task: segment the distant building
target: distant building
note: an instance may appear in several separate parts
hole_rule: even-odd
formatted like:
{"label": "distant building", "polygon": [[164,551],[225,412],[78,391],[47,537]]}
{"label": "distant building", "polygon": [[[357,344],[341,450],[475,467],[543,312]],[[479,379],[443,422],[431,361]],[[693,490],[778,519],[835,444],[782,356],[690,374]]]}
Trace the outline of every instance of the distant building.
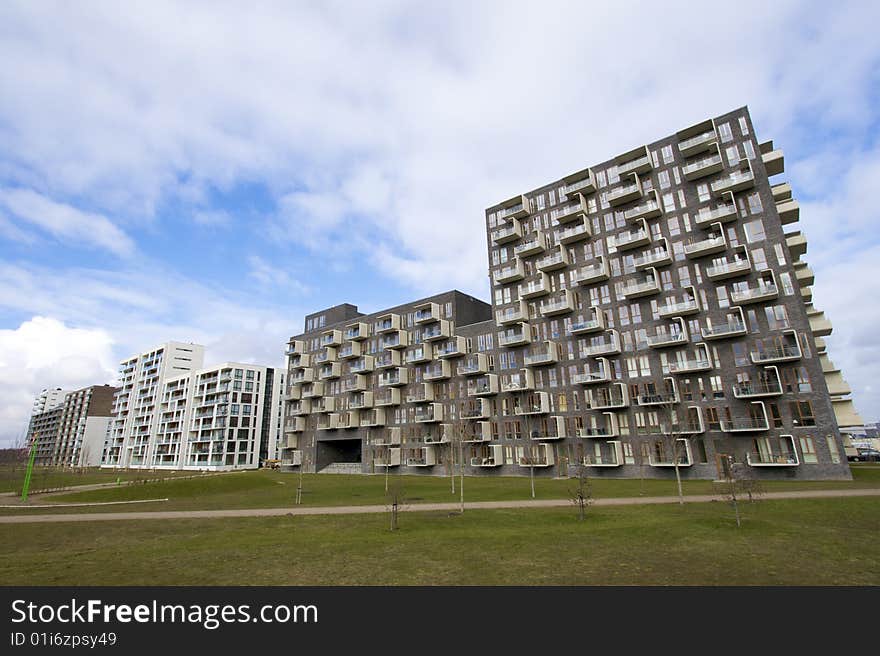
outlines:
{"label": "distant building", "polygon": [[66,393],[59,402],[47,402],[48,408],[32,416],[27,441],[29,446],[36,442],[35,464],[49,466],[96,466],[100,464],[103,445],[111,418],[114,394],[118,388],[105,385],[88,387]]}
{"label": "distant building", "polygon": [[63,403],[65,395],[70,391],[58,387],[56,388],[45,388],[36,396],[32,409],[32,416],[41,413]]}

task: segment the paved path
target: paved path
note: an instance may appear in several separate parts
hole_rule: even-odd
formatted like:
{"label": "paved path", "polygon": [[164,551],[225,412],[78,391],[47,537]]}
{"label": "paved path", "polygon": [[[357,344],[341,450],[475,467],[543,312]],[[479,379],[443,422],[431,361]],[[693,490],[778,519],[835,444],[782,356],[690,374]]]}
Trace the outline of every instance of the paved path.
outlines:
{"label": "paved path", "polygon": [[[388,511],[385,505],[366,505],[360,506],[269,508],[213,510],[202,510],[71,514],[53,514],[10,516],[0,516],[0,524],[63,522],[117,521],[126,520],[241,518],[246,517],[329,515],[383,513]],[[864,496],[880,496],[880,489],[853,489],[849,490],[829,490],[772,492],[762,494],[763,499],[832,498]],[[565,499],[547,500],[465,502],[465,509],[495,509],[560,507],[571,506],[572,501]],[[678,503],[678,496],[638,497],[597,499],[593,502],[594,506],[610,506],[664,504]],[[458,511],[459,503],[426,503],[410,505],[403,510],[412,511]],[[722,501],[717,495],[693,495],[684,497],[686,503]]]}

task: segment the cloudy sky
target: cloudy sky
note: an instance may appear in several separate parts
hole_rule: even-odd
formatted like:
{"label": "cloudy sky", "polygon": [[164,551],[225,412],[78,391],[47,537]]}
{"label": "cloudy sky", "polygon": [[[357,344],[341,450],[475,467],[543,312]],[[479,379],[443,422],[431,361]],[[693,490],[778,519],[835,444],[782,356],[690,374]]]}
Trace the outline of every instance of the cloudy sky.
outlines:
{"label": "cloudy sky", "polygon": [[281,364],[285,340],[302,328],[303,313],[349,301],[368,311],[453,287],[489,299],[482,210],[495,202],[714,115],[748,104],[759,136],[782,148],[809,242],[807,259],[816,273],[814,301],[836,325],[828,349],[854,388],[856,405],[867,421],[880,418],[880,395],[873,379],[880,357],[879,208],[873,192],[880,178],[880,38],[880,4],[811,2],[664,3],[518,2],[252,2],[168,3],[82,3],[8,0],[0,5],[0,447],[21,437],[34,394],[45,386],[74,387],[113,381],[118,359],[169,339],[204,343],[208,362],[237,359]]}

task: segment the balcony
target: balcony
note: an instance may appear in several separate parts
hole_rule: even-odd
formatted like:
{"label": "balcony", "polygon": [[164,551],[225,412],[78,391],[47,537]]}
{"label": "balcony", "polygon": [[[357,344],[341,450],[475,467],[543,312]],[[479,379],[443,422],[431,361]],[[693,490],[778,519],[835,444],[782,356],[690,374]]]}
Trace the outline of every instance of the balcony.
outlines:
{"label": "balcony", "polygon": [[433,360],[433,347],[429,344],[419,344],[419,345],[408,348],[405,355],[405,360],[407,365],[425,363]]}
{"label": "balcony", "polygon": [[720,424],[722,432],[759,432],[768,430],[769,426],[766,417],[753,417],[735,417],[729,420],[721,420]]}
{"label": "balcony", "polygon": [[291,432],[296,433],[305,431],[306,424],[306,420],[304,416],[295,416],[291,417],[287,417],[285,423],[285,432]]}
{"label": "balcony", "polygon": [[374,453],[373,458],[373,463],[374,467],[395,467],[401,465],[401,448],[389,448],[379,448],[377,453]]}
{"label": "balcony", "polygon": [[303,340],[292,340],[288,342],[288,347],[285,353],[287,356],[303,355],[305,350],[305,344]]}
{"label": "balcony", "polygon": [[752,270],[751,263],[746,250],[742,248],[743,256],[735,254],[731,257],[722,258],[713,260],[712,264],[705,269],[706,276],[712,280],[723,280],[749,274]]}
{"label": "balcony", "polygon": [[383,407],[396,406],[400,405],[401,401],[400,388],[388,387],[387,388],[383,388],[374,393],[374,405],[377,407]]}
{"label": "balcony", "polygon": [[647,227],[647,223],[643,220],[641,227],[636,230],[620,233],[614,237],[615,246],[618,251],[623,251],[628,250],[651,243],[651,235]]}
{"label": "balcony", "polygon": [[461,409],[461,418],[471,420],[489,419],[492,415],[490,399],[481,398],[479,399],[474,399],[464,404]]}
{"label": "balcony", "polygon": [[760,453],[756,452],[750,452],[746,454],[747,464],[753,467],[794,467],[800,465],[796,450],[791,452],[775,454],[771,452]]}
{"label": "balcony", "polygon": [[490,442],[492,438],[491,422],[487,421],[478,421],[466,426],[464,433],[461,440],[464,443],[473,443]]}
{"label": "balcony", "polygon": [[438,345],[437,352],[438,357],[442,359],[461,357],[467,354],[467,342],[466,338],[459,336],[453,336]]}
{"label": "balcony", "polygon": [[361,356],[361,342],[347,342],[338,350],[338,357],[343,360],[357,358]]}
{"label": "balcony", "polygon": [[583,358],[604,355],[610,355],[619,354],[621,351],[620,339],[617,330],[612,329],[607,331],[610,338],[606,340],[600,340],[597,338],[593,338],[590,344],[580,349],[580,357]]}
{"label": "balcony", "polygon": [[525,240],[520,244],[514,247],[514,254],[518,257],[527,257],[541,253],[546,250],[546,241],[543,232],[538,231]]}
{"label": "balcony", "polygon": [[633,264],[637,270],[642,270],[654,266],[665,266],[672,263],[672,253],[669,249],[665,237],[655,248],[644,252],[639,256],[634,259]]}
{"label": "balcony", "polygon": [[351,341],[361,341],[367,339],[369,336],[369,326],[363,322],[357,322],[346,326],[344,333],[344,339]]}
{"label": "balcony", "polygon": [[298,355],[291,356],[289,362],[289,368],[293,370],[294,369],[303,369],[309,367],[311,364],[311,356],[307,354],[296,354]]}
{"label": "balcony", "polygon": [[781,221],[782,225],[786,225],[798,222],[799,220],[799,203],[795,200],[789,199],[781,202],[777,201],[776,205],[776,209]]}
{"label": "balcony", "polygon": [[568,245],[588,238],[592,236],[592,232],[589,224],[585,221],[567,227],[563,230],[557,230],[555,233],[557,243],[564,245]]}
{"label": "balcony", "polygon": [[289,376],[288,382],[293,385],[305,384],[306,383],[313,382],[316,378],[314,369],[308,368],[297,372],[297,373]]}
{"label": "balcony", "polygon": [[434,446],[426,446],[418,449],[408,450],[415,455],[407,457],[406,464],[409,467],[430,467],[436,465],[436,455]]}
{"label": "balcony", "polygon": [[507,308],[496,312],[496,322],[501,326],[528,321],[528,309],[525,301],[518,301],[515,307]]}
{"label": "balcony", "polygon": [[588,385],[611,382],[611,378],[610,374],[611,370],[608,360],[605,358],[597,358],[598,364],[597,369],[593,370],[588,365],[584,365],[583,373],[579,373],[572,376],[571,381],[572,384]]}
{"label": "balcony", "polygon": [[359,424],[362,427],[377,427],[384,426],[386,422],[385,410],[381,408],[377,408],[361,413]]}
{"label": "balcony", "polygon": [[832,333],[833,329],[832,323],[825,317],[824,312],[814,309],[811,305],[807,307],[807,316],[812,334],[816,337],[824,337],[828,336]]}
{"label": "balcony", "polygon": [[554,316],[568,313],[574,311],[574,299],[570,290],[566,289],[560,293],[544,300],[540,305],[540,312],[543,317]]}
{"label": "balcony", "polygon": [[619,441],[607,441],[604,445],[597,443],[597,449],[591,454],[584,455],[582,465],[588,467],[618,467],[623,464],[624,459]]}
{"label": "balcony", "polygon": [[440,403],[432,403],[425,405],[416,407],[414,413],[414,420],[418,423],[430,423],[443,421],[444,416],[443,405]]}
{"label": "balcony", "polygon": [[525,276],[523,265],[521,260],[517,259],[514,264],[508,265],[498,270],[493,273],[493,279],[496,284],[504,284],[516,281],[522,280]]}
{"label": "balcony", "polygon": [[655,270],[648,268],[649,274],[642,278],[638,278],[628,281],[623,289],[624,296],[628,299],[643,297],[659,293],[661,291],[659,278]]}
{"label": "balcony", "polygon": [[551,221],[556,220],[556,223],[563,224],[578,220],[583,221],[587,211],[586,204],[582,196],[578,196],[576,201],[551,209],[550,216]]}
{"label": "balcony", "polygon": [[649,465],[653,467],[688,467],[692,466],[693,462],[692,454],[689,441],[684,438],[679,438],[675,440],[677,446],[672,453],[664,446],[663,453],[658,453],[654,452],[649,454]]}
{"label": "balcony", "polygon": [[397,331],[401,329],[401,318],[399,314],[390,313],[389,314],[383,315],[377,318],[374,324],[374,332],[379,334],[393,331]]}
{"label": "balcony", "polygon": [[357,359],[349,363],[349,372],[353,374],[359,374],[373,372],[375,365],[373,356],[362,356]]}
{"label": "balcony", "polygon": [[433,302],[429,302],[415,307],[414,310],[415,310],[413,319],[416,324],[430,323],[441,319],[440,304]]}
{"label": "balcony", "polygon": [[539,280],[527,282],[527,284],[518,286],[518,291],[520,298],[527,299],[536,298],[550,294],[550,283],[547,274],[541,273]]}
{"label": "balcony", "polygon": [[324,391],[324,383],[320,382],[312,382],[314,383],[309,383],[303,386],[301,394],[303,399],[315,398],[323,395]]}
{"label": "balcony", "polygon": [[528,216],[530,207],[529,200],[523,195],[517,195],[500,204],[501,206],[496,212],[496,219],[499,221],[508,221],[512,219],[520,219]]}
{"label": "balcony", "polygon": [[469,379],[467,383],[467,393],[468,397],[475,397],[496,395],[499,391],[499,378],[497,374],[485,374],[475,378]]}
{"label": "balcony", "polygon": [[350,393],[364,391],[367,389],[367,376],[362,374],[351,374],[343,378],[340,384],[340,390],[344,393]]}
{"label": "balcony", "polygon": [[619,431],[617,418],[614,412],[603,412],[600,418],[594,416],[591,419],[591,424],[577,429],[576,434],[578,438],[594,439],[593,438],[605,439],[619,436]]}
{"label": "balcony", "polygon": [[777,340],[778,343],[772,346],[761,348],[750,353],[751,361],[755,364],[770,364],[797,361],[801,359],[802,355],[795,330],[785,333],[790,339],[789,343],[785,343],[781,340]]}
{"label": "balcony", "polygon": [[321,366],[318,370],[318,376],[319,380],[328,380],[340,377],[341,373],[341,364],[336,362],[328,363]]}
{"label": "balcony", "polygon": [[319,365],[324,363],[336,361],[337,359],[337,349],[333,347],[324,347],[322,351],[313,356],[314,365]]}
{"label": "balcony", "polygon": [[679,398],[677,392],[650,392],[652,393],[642,394],[638,396],[637,401],[639,406],[647,406],[666,405],[678,403],[680,399]]}
{"label": "balcony", "polygon": [[[687,315],[694,314],[700,311],[700,306],[695,295],[680,301],[676,301],[675,297],[667,299],[663,303],[658,306],[658,313],[660,317],[667,318],[679,315]],[[692,286],[690,289],[693,290]]]}
{"label": "balcony", "polygon": [[423,379],[427,381],[443,380],[451,378],[451,367],[449,361],[445,360],[438,360],[425,368]]}
{"label": "balcony", "polygon": [[488,356],[484,353],[472,353],[464,360],[458,364],[456,372],[458,376],[471,376],[484,374],[488,372]]}
{"label": "balcony", "polygon": [[499,245],[516,241],[522,238],[522,227],[517,223],[513,223],[513,224],[499,228],[491,232],[491,240],[497,245]]}
{"label": "balcony", "polygon": [[591,170],[587,168],[563,178],[564,185],[563,193],[568,197],[576,193],[585,194],[594,193],[597,189],[595,178]]}
{"label": "balcony", "polygon": [[681,330],[676,331],[674,330],[669,332],[659,331],[654,335],[647,337],[647,343],[650,348],[664,348],[688,343],[689,339],[687,333]]}
{"label": "balcony", "polygon": [[760,278],[758,286],[754,287],[748,286],[743,286],[731,292],[731,302],[738,304],[760,303],[778,298],[778,289],[774,281],[768,282]]}
{"label": "balcony", "polygon": [[521,401],[517,400],[515,404],[515,414],[519,416],[524,416],[550,413],[549,394],[545,392],[533,392],[525,399]]}
{"label": "balcony", "polygon": [[727,338],[744,335],[748,332],[744,321],[729,318],[727,323],[723,323],[715,325],[711,325],[701,330],[702,338],[708,340],[714,340]]}
{"label": "balcony", "polygon": [[371,447],[381,447],[401,445],[401,429],[398,427],[391,427],[380,430],[368,432],[368,442]]}
{"label": "balcony", "polygon": [[342,330],[334,329],[322,333],[320,340],[320,346],[325,347],[338,347],[343,343]]}
{"label": "balcony", "polygon": [[408,347],[409,339],[408,333],[404,330],[396,330],[392,332],[387,332],[381,336],[380,343],[380,347],[384,349],[404,349],[407,345]]}
{"label": "balcony", "polygon": [[618,175],[622,176],[633,173],[643,174],[652,170],[652,160],[647,148],[647,146],[641,146],[615,158]]}
{"label": "balcony", "polygon": [[521,324],[519,329],[508,329],[498,334],[498,342],[500,347],[514,347],[529,344],[531,340],[528,324]]}
{"label": "balcony", "polygon": [[749,189],[754,186],[754,176],[750,166],[748,170],[734,172],[712,183],[710,187],[713,193],[720,194],[727,192],[737,192]]}
{"label": "balcony", "polygon": [[630,406],[628,388],[624,383],[612,383],[610,386],[587,390],[586,396],[587,408],[593,410],[608,410],[625,408]]}
{"label": "balcony", "polygon": [[715,174],[723,170],[724,166],[721,154],[717,153],[709,156],[689,163],[682,167],[682,174],[686,180],[692,181]]}
{"label": "balcony", "polygon": [[429,382],[425,383],[415,383],[408,391],[406,398],[407,403],[420,403],[434,401],[434,391],[433,384]]}
{"label": "balcony", "polygon": [[717,137],[714,129],[710,129],[680,141],[678,145],[679,150],[684,157],[689,157],[711,149],[717,142]]}
{"label": "balcony", "polygon": [[546,341],[534,346],[524,357],[524,363],[527,367],[544,366],[557,363],[559,360],[559,347],[557,343],[550,341]]}
{"label": "balcony", "polygon": [[512,374],[503,374],[501,377],[501,391],[505,393],[514,393],[526,391],[530,391],[535,389],[534,376],[532,371],[528,369],[521,369],[518,373]]}
{"label": "balcony", "polygon": [[490,445],[485,445],[485,449],[483,453],[478,456],[471,457],[470,462],[470,467],[496,467],[504,464],[503,451],[503,446],[495,443]]}
{"label": "balcony", "polygon": [[317,423],[317,430],[321,431],[336,430],[339,426],[339,415],[334,413],[328,414],[319,416]]}
{"label": "balcony", "polygon": [[636,182],[619,185],[610,190],[607,194],[606,199],[612,206],[617,206],[634,201],[642,197],[642,186],[636,177]]}
{"label": "balcony", "polygon": [[735,398],[744,399],[778,396],[783,393],[781,385],[778,380],[760,380],[747,382],[738,383],[733,386],[733,393]]}
{"label": "balcony", "polygon": [[630,208],[624,212],[624,220],[629,221],[659,217],[662,213],[662,206],[659,200],[658,192],[655,190],[648,192],[649,198],[644,202]]}
{"label": "balcony", "polygon": [[554,451],[550,445],[542,444],[536,444],[525,448],[519,459],[519,465],[522,467],[548,467],[555,464]]}
{"label": "balcony", "polygon": [[784,155],[782,150],[777,149],[769,152],[763,152],[761,157],[768,177],[783,173],[784,169]]}
{"label": "balcony", "polygon": [[703,239],[698,239],[692,240],[685,244],[684,251],[686,257],[693,259],[700,258],[705,256],[719,253],[727,250],[727,242],[725,236],[719,231],[719,233]]}
{"label": "balcony", "polygon": [[372,408],[374,404],[373,392],[364,391],[366,392],[359,392],[352,394],[349,403],[349,408],[354,409],[365,409]]}
{"label": "balcony", "polygon": [[555,252],[550,253],[537,261],[537,269],[543,272],[552,271],[564,268],[570,263],[567,249],[561,248]]}
{"label": "balcony", "polygon": [[384,387],[389,386],[391,387],[407,385],[409,377],[407,368],[401,367],[382,371],[380,374],[378,383],[380,387]]}
{"label": "balcony", "polygon": [[599,255],[596,263],[582,267],[576,271],[573,283],[579,285],[588,285],[609,279],[610,273],[608,263],[604,255]]}
{"label": "balcony", "polygon": [[304,416],[311,413],[311,401],[307,399],[304,400],[289,402],[287,408],[288,414],[292,416]]}
{"label": "balcony", "polygon": [[449,338],[452,334],[451,322],[446,320],[442,320],[431,324],[422,330],[422,339],[425,341],[436,341]]}
{"label": "balcony", "polygon": [[738,218],[736,206],[731,197],[731,202],[719,205],[713,208],[703,208],[694,215],[695,224],[699,227],[707,227],[714,223],[720,222],[722,223],[734,220]]}
{"label": "balcony", "polygon": [[375,365],[376,369],[384,369],[394,367],[399,367],[402,363],[402,359],[400,351],[393,350],[391,351],[386,351],[375,356]]}
{"label": "balcony", "polygon": [[317,398],[313,401],[311,411],[313,413],[328,413],[336,411],[336,397],[325,397],[323,398]]}
{"label": "balcony", "polygon": [[537,429],[533,428],[529,436],[530,439],[536,441],[549,441],[563,439],[567,436],[566,431],[565,418],[561,416],[551,416],[546,420],[546,424],[541,426]]}
{"label": "balcony", "polygon": [[597,308],[591,306],[589,318],[584,318],[580,316],[571,321],[569,332],[574,335],[588,334],[605,330],[605,317],[604,312]]}
{"label": "balcony", "polygon": [[708,371],[712,369],[712,364],[706,355],[699,356],[692,358],[681,357],[668,363],[668,370],[670,374],[674,374],[693,373],[697,372]]}

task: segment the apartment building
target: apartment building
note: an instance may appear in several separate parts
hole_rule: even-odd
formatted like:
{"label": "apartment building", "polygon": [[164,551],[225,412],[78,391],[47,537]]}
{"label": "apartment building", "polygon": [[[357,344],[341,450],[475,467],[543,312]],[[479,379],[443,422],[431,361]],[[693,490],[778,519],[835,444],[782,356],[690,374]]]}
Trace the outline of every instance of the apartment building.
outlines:
{"label": "apartment building", "polygon": [[281,405],[283,390],[283,372],[275,368],[249,364],[229,362],[167,379],[162,386],[158,409],[158,421],[151,451],[150,467],[159,469],[226,470],[258,468],[262,461],[275,457],[279,436]]}
{"label": "apartment building", "polygon": [[203,365],[204,347],[200,345],[171,341],[121,361],[119,377],[120,388],[115,397],[113,411],[114,418],[109,429],[102,458],[102,466],[126,468],[149,468],[154,466],[155,440],[159,417],[158,411],[160,394],[167,379],[195,371]]}
{"label": "apartment building", "polygon": [[34,415],[41,413],[63,403],[65,397],[71,390],[65,390],[59,387],[54,388],[44,388],[35,398],[31,414]]}
{"label": "apartment building", "polygon": [[106,433],[110,424],[114,395],[118,388],[103,384],[65,393],[58,403],[57,400],[45,404],[50,407],[33,415],[30,423],[27,441],[30,446],[36,441],[35,464],[47,466],[97,466],[100,462]]}
{"label": "apartment building", "polygon": [[783,152],[757,139],[747,108],[740,107],[491,206],[485,213],[492,315],[452,321],[438,299],[427,299],[365,317],[350,305],[307,316],[306,333],[289,341],[284,454],[285,468],[314,471],[338,461],[359,463],[362,471],[400,470],[439,474],[451,471],[459,438],[470,474],[568,473],[573,465],[588,466],[594,475],[614,477],[670,476],[676,465],[685,477],[718,478],[725,456],[732,456],[750,475],[761,478],[850,478],[839,428],[861,425],[842,374],[829,358],[824,340],[833,327],[812,301],[813,274],[806,262],[807,239],[797,228],[800,210],[789,183],[769,181],[784,171]]}

